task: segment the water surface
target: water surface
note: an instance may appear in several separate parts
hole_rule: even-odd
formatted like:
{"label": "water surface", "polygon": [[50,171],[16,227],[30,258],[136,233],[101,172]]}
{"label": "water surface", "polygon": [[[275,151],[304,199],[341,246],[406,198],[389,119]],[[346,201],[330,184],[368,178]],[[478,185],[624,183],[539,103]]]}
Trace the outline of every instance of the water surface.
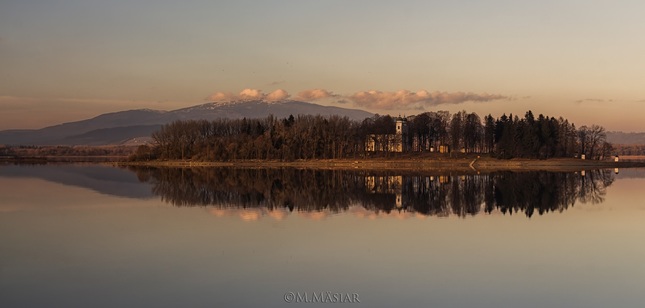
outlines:
{"label": "water surface", "polygon": [[641,307],[645,300],[645,247],[641,244],[645,229],[645,170],[606,170],[565,173],[530,172],[526,173],[459,174],[317,171],[289,169],[147,169],[129,170],[93,165],[44,165],[36,166],[0,166],[0,307],[267,307],[318,306],[310,303],[286,303],[284,294],[322,292],[358,294],[360,302],[340,306],[393,307]]}

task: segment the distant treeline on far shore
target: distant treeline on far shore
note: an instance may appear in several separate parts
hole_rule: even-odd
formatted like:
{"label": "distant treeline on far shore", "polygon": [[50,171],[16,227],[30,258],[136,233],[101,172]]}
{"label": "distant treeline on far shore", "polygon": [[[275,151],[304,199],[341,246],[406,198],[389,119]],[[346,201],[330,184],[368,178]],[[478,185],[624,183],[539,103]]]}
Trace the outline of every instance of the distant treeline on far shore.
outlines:
{"label": "distant treeline on far shore", "polygon": [[[443,152],[480,153],[503,159],[520,158],[544,159],[559,157],[580,157],[584,155],[586,159],[605,159],[616,154],[615,149],[606,139],[605,129],[597,125],[577,127],[562,117],[556,118],[539,114],[536,118],[530,110],[522,117],[505,114],[497,118],[487,114],[483,119],[475,113],[438,111],[400,118],[376,115],[361,121],[352,121],[345,117],[300,115],[281,119],[271,116],[260,119],[221,119],[213,121],[178,121],[164,126],[152,135],[153,144],[149,146],[140,146],[132,160],[174,160],[221,161],[246,159],[275,160],[365,158],[375,155],[392,156],[397,152]],[[406,126],[403,135],[397,127],[400,123]],[[398,144],[374,144],[379,143],[402,143]]]}
{"label": "distant treeline on far shore", "polygon": [[138,148],[135,146],[125,146],[121,145],[103,146],[17,146],[12,146],[0,145],[0,159],[32,159],[58,157],[58,158],[71,157],[112,157],[115,159],[121,159],[133,155]]}
{"label": "distant treeline on far shore", "polygon": [[645,145],[643,144],[616,144],[618,145],[614,145],[616,155],[625,156],[645,156]]}

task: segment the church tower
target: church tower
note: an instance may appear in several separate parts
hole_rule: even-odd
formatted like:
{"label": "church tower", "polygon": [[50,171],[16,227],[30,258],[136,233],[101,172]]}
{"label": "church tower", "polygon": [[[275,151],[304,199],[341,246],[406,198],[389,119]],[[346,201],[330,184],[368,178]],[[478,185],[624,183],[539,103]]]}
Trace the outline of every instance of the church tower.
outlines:
{"label": "church tower", "polygon": [[400,116],[396,118],[396,134],[399,135],[407,135],[408,133],[407,119],[403,118],[401,118]]}
{"label": "church tower", "polygon": [[396,120],[395,151],[398,152],[406,152],[409,150],[407,142],[408,137],[408,126],[407,119],[399,116]]}

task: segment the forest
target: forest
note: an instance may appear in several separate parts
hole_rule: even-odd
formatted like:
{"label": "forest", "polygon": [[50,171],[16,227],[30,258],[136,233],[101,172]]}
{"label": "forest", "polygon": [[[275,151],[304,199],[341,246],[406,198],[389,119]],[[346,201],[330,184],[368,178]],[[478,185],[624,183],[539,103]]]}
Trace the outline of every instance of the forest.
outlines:
{"label": "forest", "polygon": [[[607,142],[604,128],[597,125],[576,127],[566,119],[545,116],[541,114],[535,117],[530,110],[522,117],[504,114],[498,118],[488,115],[483,118],[476,114],[463,111],[452,114],[446,111],[422,113],[402,119],[407,125],[406,133],[399,138],[374,138],[395,134],[396,118],[388,115],[378,115],[359,121],[353,121],[345,117],[302,115],[279,119],[273,116],[260,119],[221,119],[213,121],[178,121],[165,125],[152,135],[153,142],[152,146],[140,146],[131,160],[184,160],[207,161],[252,160],[279,160],[359,158],[374,156],[392,156],[397,154],[390,151],[372,152],[366,145],[368,138],[382,142],[401,142],[411,152],[433,152],[445,145],[453,152],[486,154],[500,159],[521,158],[544,159],[559,157],[580,157],[585,154],[586,159],[606,159],[615,153],[612,145]],[[390,145],[380,145],[379,149],[390,149]]]}

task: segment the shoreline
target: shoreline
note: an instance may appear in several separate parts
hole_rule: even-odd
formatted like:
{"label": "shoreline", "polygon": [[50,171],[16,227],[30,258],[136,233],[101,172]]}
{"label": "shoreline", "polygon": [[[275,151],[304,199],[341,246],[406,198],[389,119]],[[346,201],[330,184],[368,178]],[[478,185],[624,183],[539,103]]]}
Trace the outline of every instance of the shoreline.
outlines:
{"label": "shoreline", "polygon": [[290,161],[270,160],[195,161],[187,160],[168,160],[128,161],[123,157],[112,156],[92,157],[68,157],[50,156],[46,157],[0,158],[0,164],[40,164],[81,163],[98,164],[122,167],[134,166],[149,167],[188,168],[205,168],[220,167],[253,169],[270,168],[325,169],[337,170],[430,171],[457,171],[480,172],[505,171],[574,171],[611,168],[645,168],[645,160],[636,160],[622,159],[618,162],[607,160],[583,160],[574,158],[526,159],[517,158],[506,160],[467,154],[458,157],[438,156],[419,156],[377,157],[353,159],[349,158],[339,159],[315,159]]}
{"label": "shoreline", "polygon": [[529,171],[533,170],[552,171],[574,171],[611,168],[645,168],[645,161],[606,161],[584,160],[569,158],[557,158],[544,160],[528,159],[515,159],[505,160],[490,158],[474,158],[457,158],[439,159],[417,158],[392,158],[356,159],[331,159],[286,161],[268,160],[242,160],[222,162],[185,161],[177,160],[161,161],[115,162],[109,163],[116,166],[169,167],[174,168],[223,167],[248,168],[287,168],[310,169],[359,170],[392,170],[415,171],[487,171]]}

